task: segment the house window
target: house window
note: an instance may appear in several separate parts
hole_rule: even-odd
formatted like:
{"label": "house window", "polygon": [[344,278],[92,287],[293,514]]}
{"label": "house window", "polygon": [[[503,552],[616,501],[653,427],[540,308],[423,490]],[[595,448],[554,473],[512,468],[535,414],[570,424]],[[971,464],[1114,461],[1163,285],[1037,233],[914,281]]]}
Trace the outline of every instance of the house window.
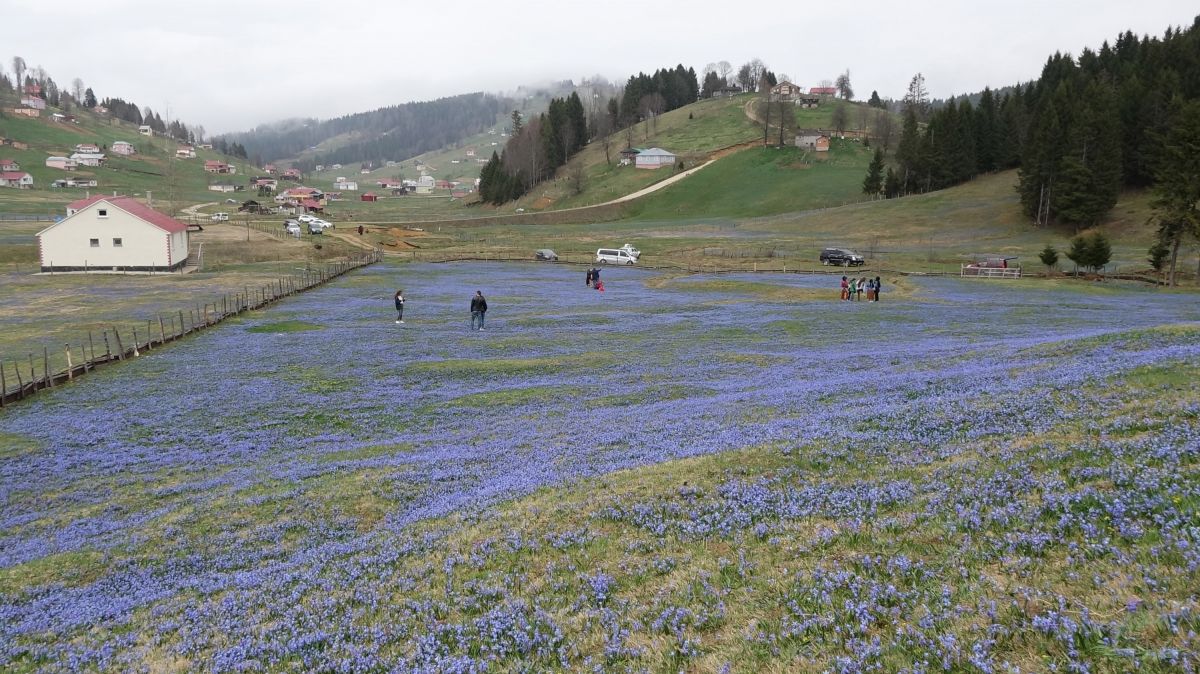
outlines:
{"label": "house window", "polygon": [[107,209],[99,209],[98,212],[98,216],[101,217],[107,217],[108,215]]}
{"label": "house window", "polygon": [[100,243],[98,238],[94,238],[90,239],[90,247],[99,247]]}
{"label": "house window", "polygon": [[120,247],[123,245],[122,242],[122,238],[113,238],[113,246],[116,247]]}

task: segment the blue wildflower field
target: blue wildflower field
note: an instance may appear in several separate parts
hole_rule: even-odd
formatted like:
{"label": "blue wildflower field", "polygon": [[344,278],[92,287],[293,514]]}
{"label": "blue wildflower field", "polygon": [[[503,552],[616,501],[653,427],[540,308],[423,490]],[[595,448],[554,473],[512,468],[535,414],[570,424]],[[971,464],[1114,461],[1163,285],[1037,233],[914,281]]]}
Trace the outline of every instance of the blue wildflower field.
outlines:
{"label": "blue wildflower field", "polygon": [[[1193,296],[1117,287],[925,279],[888,279],[881,303],[838,302],[836,277],[781,275],[660,276],[643,270],[604,270],[605,293],[585,288],[582,270],[560,265],[379,265],[0,412],[0,671],[788,672],[1193,672],[1200,666],[1200,476],[1200,305]],[[468,301],[477,288],[489,298],[486,332],[470,331]],[[404,325],[395,324],[390,295],[401,286],[408,300]]]}

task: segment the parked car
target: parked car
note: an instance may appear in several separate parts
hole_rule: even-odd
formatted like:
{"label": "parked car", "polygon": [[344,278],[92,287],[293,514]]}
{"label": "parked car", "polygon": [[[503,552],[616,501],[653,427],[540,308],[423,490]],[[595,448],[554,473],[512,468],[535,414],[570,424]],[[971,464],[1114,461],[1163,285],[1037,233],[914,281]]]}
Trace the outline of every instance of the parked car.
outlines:
{"label": "parked car", "polygon": [[855,252],[847,249],[839,248],[825,248],[820,254],[820,260],[823,265],[852,266],[861,266],[865,264],[864,258]]}
{"label": "parked car", "polygon": [[632,265],[637,261],[627,250],[621,249],[608,249],[602,248],[597,250],[596,255],[596,262],[602,264],[619,264]]}
{"label": "parked car", "polygon": [[636,261],[640,256],[641,252],[630,244],[626,242],[620,249],[627,251]]}
{"label": "parked car", "polygon": [[545,261],[558,261],[558,256],[552,249],[540,249],[535,252],[535,259]]}
{"label": "parked car", "polygon": [[211,215],[211,220],[215,222],[224,222],[229,221],[229,214],[224,212],[219,212]]}
{"label": "parked car", "polygon": [[300,215],[295,219],[301,223],[307,223],[320,218],[307,213]]}
{"label": "parked car", "polygon": [[287,233],[294,236],[299,236],[301,232],[300,224],[297,220],[289,219],[284,221],[284,228]]}

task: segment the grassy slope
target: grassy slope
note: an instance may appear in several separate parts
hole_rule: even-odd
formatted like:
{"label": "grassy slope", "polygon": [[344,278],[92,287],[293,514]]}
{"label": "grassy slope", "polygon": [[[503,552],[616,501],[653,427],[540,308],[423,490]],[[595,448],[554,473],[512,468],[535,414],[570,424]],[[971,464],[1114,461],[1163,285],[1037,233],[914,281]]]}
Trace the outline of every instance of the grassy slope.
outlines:
{"label": "grassy slope", "polygon": [[[95,178],[99,184],[91,192],[118,193],[140,195],[152,190],[157,205],[173,198],[180,206],[201,201],[222,201],[230,197],[246,198],[243,193],[217,193],[206,190],[209,183],[224,182],[242,184],[255,171],[247,162],[204,150],[198,150],[196,159],[174,160],[175,141],[161,137],[149,138],[138,134],[135,126],[77,111],[78,125],[50,122],[48,110],[43,118],[33,119],[14,117],[0,117],[0,135],[30,144],[29,150],[17,150],[11,147],[0,148],[0,156],[18,161],[23,169],[33,176],[35,185],[33,190],[3,190],[4,211],[21,213],[60,214],[63,205],[84,195],[85,189],[51,189],[50,183],[57,178],[84,177]],[[78,142],[111,146],[117,139],[131,142],[139,153],[125,158],[108,151],[105,167],[82,167],[76,171],[63,171],[45,167],[45,157],[53,155],[69,156]],[[218,159],[237,166],[237,175],[217,176],[203,172],[203,162],[208,159]]]}

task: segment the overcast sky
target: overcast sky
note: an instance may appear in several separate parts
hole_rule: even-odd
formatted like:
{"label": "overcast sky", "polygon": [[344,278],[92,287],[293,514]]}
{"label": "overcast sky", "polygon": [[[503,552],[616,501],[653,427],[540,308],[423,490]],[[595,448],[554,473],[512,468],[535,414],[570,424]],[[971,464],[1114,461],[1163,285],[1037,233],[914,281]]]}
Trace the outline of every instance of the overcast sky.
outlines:
{"label": "overcast sky", "polygon": [[246,129],[260,123],[296,116],[330,117],[405,102],[475,91],[508,91],[521,84],[601,75],[619,82],[634,73],[682,63],[701,72],[705,64],[726,59],[735,67],[755,56],[806,88],[848,69],[857,97],[901,97],[914,73],[923,72],[931,95],[939,98],[1036,78],[1047,57],[1055,50],[1074,53],[1113,40],[1120,31],[1159,35],[1169,26],[1190,26],[1200,9],[1194,0],[1010,0],[1001,3],[964,0],[859,1],[855,2],[612,0],[585,2],[535,0],[524,2],[365,0],[263,2],[259,0],[0,0],[0,67],[11,75],[12,56],[22,56],[30,67],[41,65],[66,90],[78,76],[101,97],[118,96],[205,129],[209,134]]}

